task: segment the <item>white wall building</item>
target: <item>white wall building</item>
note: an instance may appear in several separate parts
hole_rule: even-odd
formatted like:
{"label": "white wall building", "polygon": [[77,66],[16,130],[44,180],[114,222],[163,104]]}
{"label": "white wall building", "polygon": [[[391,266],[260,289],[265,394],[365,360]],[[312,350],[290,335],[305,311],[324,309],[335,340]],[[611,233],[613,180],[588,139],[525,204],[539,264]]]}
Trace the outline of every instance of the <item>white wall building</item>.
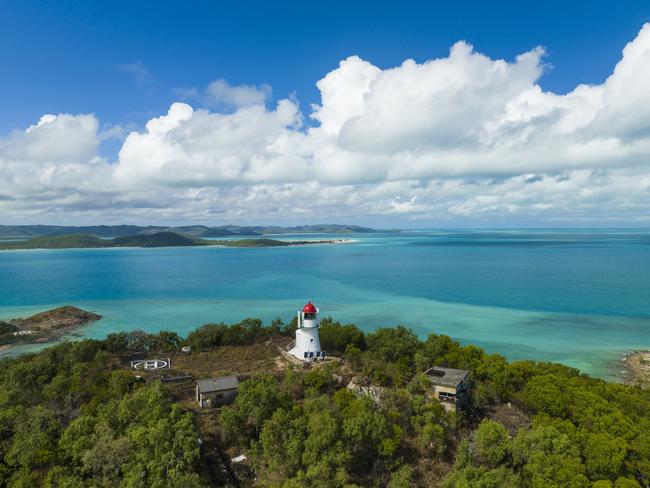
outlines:
{"label": "white wall building", "polygon": [[325,356],[321,350],[318,330],[319,326],[319,321],[318,317],[319,311],[310,301],[305,305],[301,311],[298,311],[298,327],[295,334],[296,337],[294,346],[289,351],[290,354],[299,359],[308,362],[324,358]]}

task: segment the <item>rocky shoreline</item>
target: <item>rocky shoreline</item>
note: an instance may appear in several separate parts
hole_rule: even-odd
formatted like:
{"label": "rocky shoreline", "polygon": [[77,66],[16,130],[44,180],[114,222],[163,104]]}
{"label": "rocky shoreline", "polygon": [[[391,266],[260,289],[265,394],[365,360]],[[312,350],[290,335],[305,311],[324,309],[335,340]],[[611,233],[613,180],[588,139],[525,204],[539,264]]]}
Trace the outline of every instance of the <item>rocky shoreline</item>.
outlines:
{"label": "rocky shoreline", "polygon": [[19,318],[0,321],[0,353],[16,345],[44,343],[54,341],[71,332],[81,326],[102,319],[101,315],[71,306],[63,306],[25,318]]}
{"label": "rocky shoreline", "polygon": [[621,364],[625,372],[624,375],[624,383],[632,385],[637,385],[643,388],[650,388],[650,350],[636,350],[625,354],[621,360]]}

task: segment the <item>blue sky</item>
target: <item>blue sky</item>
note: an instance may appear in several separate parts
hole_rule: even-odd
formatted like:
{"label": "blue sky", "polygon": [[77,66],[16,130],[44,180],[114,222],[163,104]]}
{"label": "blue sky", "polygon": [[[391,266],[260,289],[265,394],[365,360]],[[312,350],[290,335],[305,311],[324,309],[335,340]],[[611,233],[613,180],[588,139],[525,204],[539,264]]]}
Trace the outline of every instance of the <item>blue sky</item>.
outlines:
{"label": "blue sky", "polygon": [[[233,84],[271,84],[275,99],[295,94],[303,106],[320,101],[315,82],[349,55],[357,55],[382,68],[394,66],[411,57],[420,62],[445,55],[455,41],[466,40],[491,57],[509,59],[540,44],[546,47],[551,68],[540,80],[542,88],[563,93],[582,83],[602,83],[620,57],[620,49],[650,17],[650,5],[646,2],[618,2],[615,8],[611,1],[448,2],[312,1],[275,2],[263,1],[220,2],[210,1],[119,1],[103,2],[4,0],[0,8],[0,62],[2,69],[0,126],[3,132],[30,124],[44,113],[96,113],[104,123],[141,124],[176,100],[175,88],[202,86],[219,77]],[[139,62],[150,75],[139,84],[121,66]]]}
{"label": "blue sky", "polygon": [[[386,74],[410,58],[420,67],[430,60],[447,58],[454,43],[465,41],[493,64],[503,59],[516,68],[517,56],[543,46],[544,54],[533,54],[535,66],[520,68],[526,84],[501,105],[511,107],[528,88],[537,86],[545,93],[560,96],[572,93],[580,83],[603,87],[622,57],[622,49],[635,39],[650,16],[650,4],[643,2],[566,1],[526,2],[338,2],[334,1],[258,2],[6,1],[0,7],[0,159],[21,166],[17,154],[29,153],[27,129],[46,114],[70,114],[69,125],[83,123],[91,137],[74,148],[53,148],[34,164],[48,176],[19,195],[0,194],[0,205],[8,201],[6,221],[79,221],[123,219],[122,207],[131,209],[130,220],[157,220],[300,221],[317,213],[327,220],[382,221],[395,225],[409,219],[419,225],[459,222],[563,225],[604,219],[613,224],[643,224],[646,208],[635,202],[623,202],[615,214],[606,212],[606,200],[613,186],[607,182],[601,205],[576,212],[576,204],[550,212],[545,202],[518,202],[518,210],[509,214],[512,204],[496,204],[492,213],[471,211],[483,201],[473,194],[458,196],[478,182],[489,186],[515,177],[563,180],[569,172],[590,169],[600,176],[625,165],[627,173],[635,165],[638,179],[646,176],[645,149],[635,145],[633,163],[622,148],[611,160],[626,159],[626,164],[599,162],[590,165],[567,154],[556,157],[566,163],[539,162],[520,170],[517,161],[502,169],[501,162],[514,154],[486,156],[479,169],[465,170],[464,163],[476,154],[439,156],[454,139],[453,135],[432,149],[429,143],[440,135],[435,116],[439,98],[431,98],[430,117],[422,113],[423,126],[400,132],[400,141],[412,141],[413,146],[392,144],[370,159],[366,155],[352,176],[347,170],[349,163],[334,163],[317,178],[323,193],[341,191],[341,185],[349,185],[372,194],[371,184],[382,191],[375,205],[335,207],[331,200],[286,216],[297,203],[279,202],[273,212],[242,208],[235,212],[213,207],[236,187],[247,195],[230,196],[234,202],[252,198],[298,181],[277,176],[298,157],[314,166],[332,151],[312,149],[323,140],[317,133],[307,142],[293,139],[328,123],[335,128],[327,132],[344,151],[368,152],[365,142],[325,113],[324,91],[315,84],[337,70],[341,61],[357,55],[365,64],[349,62],[349,75],[375,78],[375,71]],[[205,171],[205,180],[173,181],[152,172],[126,171],[108,196],[79,192],[75,201],[61,201],[60,189],[75,186],[74,180],[63,181],[62,163],[82,165],[99,157],[110,167],[128,164],[117,156],[130,132],[144,133],[147,121],[167,115],[189,125],[181,111],[170,115],[173,102],[186,102],[198,113],[231,115],[254,104],[225,102],[208,95],[208,86],[217,79],[227,88],[245,86],[260,93],[264,120],[274,127],[260,136],[264,141],[292,139],[294,147],[310,146],[297,154],[286,155],[251,175],[243,168],[237,177],[224,176],[224,166]],[[249,162],[271,157],[247,146],[222,154],[238,135],[200,156],[191,151],[191,161],[222,160],[249,153]],[[385,165],[381,173],[368,178],[378,159],[397,161],[398,155],[420,151],[417,171],[402,171]],[[457,198],[455,210],[428,199],[442,185]],[[161,202],[152,187],[161,185],[178,191],[178,199]],[[188,208],[187,193],[202,192],[203,206]],[[52,190],[52,200],[35,206],[32,193],[42,195]],[[333,83],[327,93],[354,92],[353,88]],[[645,132],[645,118],[628,127],[633,133]],[[515,76],[495,82],[515,86],[520,80]],[[66,152],[55,164],[46,154]],[[454,177],[465,190],[449,190]],[[284,101],[294,105],[282,112],[277,104]],[[400,159],[399,168],[417,163]],[[315,115],[314,105],[324,108],[322,116]],[[206,169],[179,165],[197,173]],[[395,132],[385,133],[386,140],[398,137]],[[493,126],[496,114],[481,129]],[[185,151],[191,143],[188,138],[181,143]],[[564,101],[552,110],[565,110]],[[32,205],[14,203],[31,199]],[[85,133],[74,125],[75,135]],[[622,132],[610,136],[624,139]],[[536,126],[526,131],[543,131]]]}

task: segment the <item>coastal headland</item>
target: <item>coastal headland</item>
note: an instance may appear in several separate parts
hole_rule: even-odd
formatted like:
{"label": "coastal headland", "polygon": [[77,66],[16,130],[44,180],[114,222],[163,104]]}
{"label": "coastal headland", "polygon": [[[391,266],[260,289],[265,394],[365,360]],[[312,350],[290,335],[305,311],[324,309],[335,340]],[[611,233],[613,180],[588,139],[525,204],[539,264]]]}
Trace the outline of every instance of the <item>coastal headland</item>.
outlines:
{"label": "coastal headland", "polygon": [[[108,334],[105,339],[67,341],[39,352],[3,360],[0,382],[5,472],[12,486],[96,486],[119,486],[124,479],[143,479],[147,486],[245,487],[266,486],[346,486],[430,487],[487,486],[512,487],[552,486],[641,488],[650,475],[648,464],[650,392],[633,386],[599,380],[562,364],[524,360],[510,362],[473,345],[463,345],[444,335],[431,334],[422,339],[405,327],[379,328],[368,334],[352,324],[345,325],[325,317],[319,327],[321,345],[331,360],[295,367],[278,351],[294,338],[296,323],[247,319],[235,324],[205,324],[182,337],[168,330],[153,334],[138,330]],[[431,368],[440,367],[464,370],[471,375],[467,405],[457,412],[447,411],[432,389]],[[202,405],[195,396],[200,382],[217,382],[235,377],[236,393],[223,406]],[[39,470],[26,469],[36,458]]]}
{"label": "coastal headland", "polygon": [[13,345],[36,343],[44,343],[53,341],[81,326],[102,319],[101,315],[72,306],[67,305],[30,316],[26,318],[18,318],[0,321],[0,350],[9,348]]}

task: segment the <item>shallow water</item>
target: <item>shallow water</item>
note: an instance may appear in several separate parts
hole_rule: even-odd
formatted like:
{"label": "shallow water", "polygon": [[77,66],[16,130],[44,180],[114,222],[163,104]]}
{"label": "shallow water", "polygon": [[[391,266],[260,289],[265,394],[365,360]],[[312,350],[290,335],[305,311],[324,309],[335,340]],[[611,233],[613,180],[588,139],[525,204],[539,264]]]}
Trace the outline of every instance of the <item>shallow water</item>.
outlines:
{"label": "shallow water", "polygon": [[[210,248],[116,249],[17,251],[0,252],[0,318],[23,316],[67,303],[102,313],[106,318],[79,331],[82,336],[100,338],[110,332],[137,328],[149,331],[171,329],[183,334],[205,322],[234,322],[246,317],[290,319],[308,297],[315,300],[322,313],[370,330],[379,326],[407,325],[424,337],[431,332],[444,333],[514,359],[526,358],[559,361],[595,375],[611,378],[617,373],[616,359],[627,349],[650,347],[650,231],[628,230],[569,230],[557,231],[500,230],[494,231],[421,231],[396,234],[308,235],[281,236],[286,239],[351,238],[348,244],[256,249]],[[30,345],[12,352],[35,349]]]}

